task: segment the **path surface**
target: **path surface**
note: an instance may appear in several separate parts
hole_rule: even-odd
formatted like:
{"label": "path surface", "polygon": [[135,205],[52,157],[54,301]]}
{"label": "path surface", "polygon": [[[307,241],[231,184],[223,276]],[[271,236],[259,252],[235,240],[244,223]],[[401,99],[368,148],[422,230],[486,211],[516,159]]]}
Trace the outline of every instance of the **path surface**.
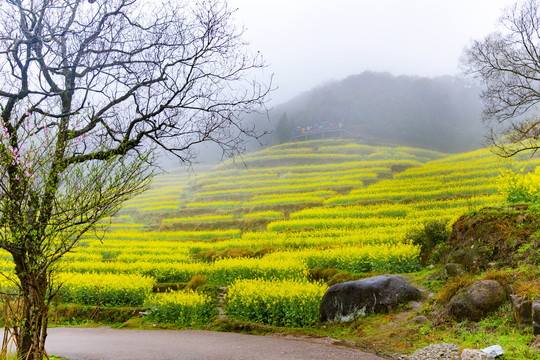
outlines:
{"label": "path surface", "polygon": [[196,360],[237,360],[250,359],[273,360],[330,360],[334,359],[347,360],[379,360],[383,358],[351,348],[333,345],[320,340],[309,341],[275,336],[261,336],[191,330],[178,331],[156,330],[118,330],[107,328],[50,328],[46,343],[47,352],[73,360],[102,360],[106,359],[127,360]]}

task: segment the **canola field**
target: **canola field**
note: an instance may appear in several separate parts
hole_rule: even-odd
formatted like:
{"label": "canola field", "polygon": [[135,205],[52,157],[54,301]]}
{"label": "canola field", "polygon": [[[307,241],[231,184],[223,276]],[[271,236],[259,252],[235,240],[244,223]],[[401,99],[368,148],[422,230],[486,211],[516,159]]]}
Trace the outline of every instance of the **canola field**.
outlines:
{"label": "canola field", "polygon": [[[444,221],[450,224],[465,212],[502,203],[496,182],[502,171],[533,171],[540,162],[540,157],[519,157],[510,161],[499,158],[485,149],[458,155],[450,155],[414,148],[366,145],[344,140],[321,140],[280,145],[192,174],[179,170],[156,177],[150,190],[127,203],[117,216],[104,222],[101,235],[88,234],[75,251],[66,255],[60,266],[60,298],[62,302],[89,305],[144,307],[148,310],[148,320],[185,326],[207,324],[217,313],[216,300],[204,293],[191,290],[156,292],[170,284],[185,284],[197,278],[226,291],[224,311],[230,316],[274,325],[299,327],[312,325],[318,321],[318,303],[329,285],[313,277],[317,269],[332,269],[360,277],[365,273],[409,273],[420,269],[419,256],[420,248],[407,240],[407,235],[431,221]],[[9,254],[0,258],[0,267],[5,274],[14,270]],[[6,280],[2,280],[4,288],[14,286]]]}

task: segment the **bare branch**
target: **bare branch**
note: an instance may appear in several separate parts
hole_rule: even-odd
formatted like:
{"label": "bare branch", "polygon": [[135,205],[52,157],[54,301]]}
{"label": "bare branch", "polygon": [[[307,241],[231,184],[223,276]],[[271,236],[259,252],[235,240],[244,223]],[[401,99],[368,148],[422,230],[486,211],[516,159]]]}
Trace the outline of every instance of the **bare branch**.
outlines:
{"label": "bare branch", "polygon": [[20,346],[25,354],[31,348],[40,352],[46,335],[46,302],[53,298],[50,281],[55,262],[75,247],[83,234],[94,229],[102,217],[114,215],[124,201],[146,189],[153,174],[151,151],[156,148],[165,149],[187,163],[194,160],[192,149],[197,143],[214,142],[229,156],[242,151],[245,137],[257,138],[262,135],[242,121],[245,114],[265,110],[264,104],[271,86],[257,82],[254,76],[264,65],[260,55],[249,53],[242,39],[242,29],[237,29],[231,21],[232,14],[223,0],[198,1],[174,0],[164,4],[137,0],[7,0],[0,2],[0,246],[12,254],[24,304],[25,320],[20,332]]}
{"label": "bare branch", "polygon": [[525,0],[507,9],[500,20],[505,32],[491,34],[481,41],[475,41],[464,53],[462,62],[466,69],[465,73],[479,80],[484,85],[481,95],[484,105],[483,113],[485,121],[491,129],[486,139],[494,146],[494,150],[502,156],[508,157],[524,151],[535,151],[539,148],[538,129],[540,121],[536,115],[540,101],[540,14],[538,0]]}

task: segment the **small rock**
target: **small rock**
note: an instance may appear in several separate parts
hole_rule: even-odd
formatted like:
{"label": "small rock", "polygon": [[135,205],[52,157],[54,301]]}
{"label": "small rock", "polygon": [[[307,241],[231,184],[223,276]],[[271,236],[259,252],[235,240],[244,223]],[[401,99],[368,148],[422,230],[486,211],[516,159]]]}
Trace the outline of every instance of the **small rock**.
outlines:
{"label": "small rock", "polygon": [[425,316],[421,316],[423,315],[419,316],[418,316],[413,319],[413,323],[419,324],[428,322],[430,320]]}
{"label": "small rock", "polygon": [[422,305],[424,303],[417,301],[412,301],[408,302],[408,305],[413,309],[419,309]]}
{"label": "small rock", "polygon": [[458,359],[459,346],[454,344],[444,343],[440,344],[433,344],[426,347],[418,350],[409,356],[404,359],[411,360],[424,360],[428,359],[447,360],[453,360]]}
{"label": "small rock", "polygon": [[503,348],[499,345],[495,345],[488,347],[481,350],[482,351],[490,356],[494,358],[498,356],[500,356],[504,354],[504,352]]}
{"label": "small rock", "polygon": [[453,263],[449,263],[445,265],[445,275],[449,277],[464,276],[466,273],[463,268],[460,264]]}
{"label": "small rock", "polygon": [[464,349],[461,354],[461,360],[493,360],[493,357],[480,350],[478,350]]}

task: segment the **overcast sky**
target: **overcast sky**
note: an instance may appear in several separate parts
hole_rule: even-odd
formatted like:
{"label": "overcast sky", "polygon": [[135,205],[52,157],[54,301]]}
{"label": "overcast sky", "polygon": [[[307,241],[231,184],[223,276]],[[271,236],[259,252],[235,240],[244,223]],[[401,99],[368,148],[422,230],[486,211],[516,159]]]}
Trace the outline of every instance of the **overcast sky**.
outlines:
{"label": "overcast sky", "polygon": [[274,74],[274,83],[278,88],[272,95],[272,106],[284,102],[292,97],[330,80],[337,80],[368,70],[389,72],[395,75],[416,75],[432,77],[442,75],[455,75],[459,73],[458,60],[464,48],[474,39],[480,39],[497,29],[497,23],[503,9],[513,4],[515,0],[320,0],[228,0],[230,7],[237,10],[235,17],[238,23],[246,28],[245,37],[253,51],[261,51],[269,66],[266,72]]}

